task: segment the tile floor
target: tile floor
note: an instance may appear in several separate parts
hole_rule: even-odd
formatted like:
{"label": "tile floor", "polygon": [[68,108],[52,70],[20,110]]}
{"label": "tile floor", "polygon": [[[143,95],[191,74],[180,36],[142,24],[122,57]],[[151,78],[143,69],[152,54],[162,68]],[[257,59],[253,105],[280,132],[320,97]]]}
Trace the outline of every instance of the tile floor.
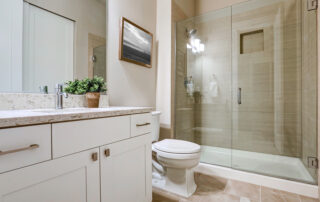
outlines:
{"label": "tile floor", "polygon": [[191,197],[187,198],[181,197],[171,193],[155,188],[153,188],[153,202],[318,202],[319,200],[298,195],[278,190],[268,188],[256,185],[246,183],[238,181],[225,179],[223,178],[210,176],[198,173],[195,173],[195,179],[198,187],[195,193]]}

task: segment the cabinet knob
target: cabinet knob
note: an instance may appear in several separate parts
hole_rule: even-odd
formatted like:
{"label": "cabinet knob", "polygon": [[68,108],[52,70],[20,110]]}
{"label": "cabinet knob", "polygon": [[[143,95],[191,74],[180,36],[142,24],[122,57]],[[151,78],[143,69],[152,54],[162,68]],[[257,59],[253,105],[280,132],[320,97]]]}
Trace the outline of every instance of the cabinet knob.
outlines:
{"label": "cabinet knob", "polygon": [[106,157],[109,157],[110,155],[110,149],[105,149],[104,153]]}
{"label": "cabinet knob", "polygon": [[96,152],[94,153],[93,153],[91,157],[93,161],[97,161],[98,159],[98,153]]}

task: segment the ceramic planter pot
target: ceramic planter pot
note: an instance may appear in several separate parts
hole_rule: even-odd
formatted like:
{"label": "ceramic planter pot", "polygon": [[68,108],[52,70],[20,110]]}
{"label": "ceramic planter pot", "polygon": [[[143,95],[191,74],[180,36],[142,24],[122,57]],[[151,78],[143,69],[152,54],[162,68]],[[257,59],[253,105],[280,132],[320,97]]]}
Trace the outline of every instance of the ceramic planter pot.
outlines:
{"label": "ceramic planter pot", "polygon": [[88,105],[88,108],[98,108],[99,106],[100,92],[88,92],[87,94],[86,92],[86,97]]}

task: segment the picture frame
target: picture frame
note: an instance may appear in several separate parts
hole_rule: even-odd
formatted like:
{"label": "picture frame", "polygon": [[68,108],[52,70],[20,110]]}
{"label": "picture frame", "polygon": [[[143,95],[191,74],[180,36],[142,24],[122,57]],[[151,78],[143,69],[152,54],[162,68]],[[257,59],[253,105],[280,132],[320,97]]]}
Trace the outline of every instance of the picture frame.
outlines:
{"label": "picture frame", "polygon": [[120,37],[119,58],[120,60],[132,63],[143,66],[148,68],[152,68],[153,40],[153,34],[145,29],[136,24],[122,16],[120,26]]}

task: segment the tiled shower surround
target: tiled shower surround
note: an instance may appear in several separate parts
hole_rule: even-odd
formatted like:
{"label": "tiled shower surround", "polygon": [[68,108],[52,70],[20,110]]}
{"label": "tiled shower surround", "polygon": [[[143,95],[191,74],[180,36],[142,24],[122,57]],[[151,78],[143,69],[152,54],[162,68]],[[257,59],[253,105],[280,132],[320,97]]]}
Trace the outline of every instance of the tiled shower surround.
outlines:
{"label": "tiled shower surround", "polygon": [[[176,32],[176,87],[175,132],[176,138],[192,141],[201,145],[234,149],[300,158],[312,176],[316,178],[316,169],[308,169],[307,164],[307,157],[317,156],[316,144],[317,140],[317,107],[317,82],[316,11],[307,11],[305,2],[300,0],[272,1],[261,1],[256,0],[238,4],[182,21],[177,23]],[[205,52],[198,54],[194,54],[186,48],[187,41],[186,29],[197,28],[197,36],[205,46]],[[195,84],[195,91],[192,96],[188,95],[184,84],[185,78],[192,76]],[[218,87],[218,94],[213,96],[210,92],[210,82],[213,74],[216,78]],[[237,104],[237,95],[239,86],[242,91],[242,104]],[[233,166],[231,161],[228,166]]]}

